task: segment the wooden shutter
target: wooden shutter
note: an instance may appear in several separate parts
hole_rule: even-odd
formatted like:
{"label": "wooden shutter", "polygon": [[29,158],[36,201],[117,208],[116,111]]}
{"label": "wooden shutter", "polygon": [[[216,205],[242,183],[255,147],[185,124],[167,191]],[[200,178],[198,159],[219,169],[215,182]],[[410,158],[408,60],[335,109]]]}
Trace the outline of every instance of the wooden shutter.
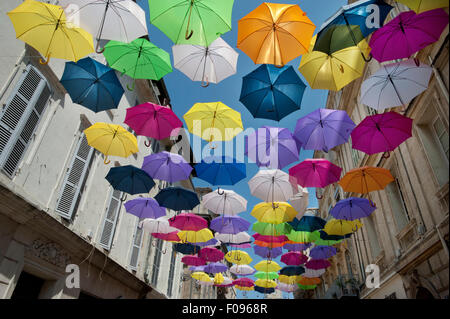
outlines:
{"label": "wooden shutter", "polygon": [[93,152],[93,148],[89,146],[84,132],[80,137],[74,152],[70,165],[68,166],[64,180],[56,206],[56,212],[66,219],[71,219],[79,199],[79,196],[87,175],[87,171],[92,159]]}
{"label": "wooden shutter", "polygon": [[137,268],[139,256],[140,251],[142,242],[143,232],[141,227],[139,227],[140,222],[138,222],[133,239],[133,241],[131,251],[130,266],[132,270],[136,270]]}
{"label": "wooden shutter", "polygon": [[121,204],[121,200],[122,192],[114,189],[111,193],[109,202],[104,219],[99,245],[108,250],[111,248],[112,243],[118,218],[120,212]]}
{"label": "wooden shutter", "polygon": [[8,177],[12,178],[15,174],[20,162],[33,135],[49,99],[51,94],[48,84],[44,77],[33,67],[29,65],[20,79],[0,115],[0,165],[1,169]]}
{"label": "wooden shutter", "polygon": [[152,270],[152,273],[151,284],[156,287],[158,280],[161,257],[162,252],[163,240],[159,239],[157,239],[157,243],[155,248],[155,252]]}

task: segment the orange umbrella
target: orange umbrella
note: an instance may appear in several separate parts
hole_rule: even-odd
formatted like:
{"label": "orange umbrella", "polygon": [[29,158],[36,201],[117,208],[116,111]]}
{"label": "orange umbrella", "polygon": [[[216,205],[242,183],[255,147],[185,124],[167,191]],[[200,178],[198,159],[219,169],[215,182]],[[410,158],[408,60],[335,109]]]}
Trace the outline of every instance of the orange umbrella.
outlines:
{"label": "orange umbrella", "polygon": [[305,285],[311,285],[320,284],[321,280],[321,279],[317,277],[311,278],[300,276],[300,277],[297,282],[298,284]]}
{"label": "orange umbrella", "polygon": [[238,21],[238,36],[237,47],[247,54],[256,64],[273,64],[278,66],[282,66],[299,56],[307,52],[315,29],[316,27],[301,9],[298,5],[270,3],[264,3]]}
{"label": "orange umbrella", "polygon": [[364,166],[366,167],[357,168],[349,171],[345,175],[338,183],[342,187],[345,192],[351,192],[365,194],[374,191],[381,190],[385,188],[387,184],[391,183],[394,179],[389,170],[382,168],[376,167],[372,167]]}
{"label": "orange umbrella", "polygon": [[281,247],[285,245],[285,242],[267,242],[259,240],[255,240],[253,244],[262,247],[268,247],[272,248]]}

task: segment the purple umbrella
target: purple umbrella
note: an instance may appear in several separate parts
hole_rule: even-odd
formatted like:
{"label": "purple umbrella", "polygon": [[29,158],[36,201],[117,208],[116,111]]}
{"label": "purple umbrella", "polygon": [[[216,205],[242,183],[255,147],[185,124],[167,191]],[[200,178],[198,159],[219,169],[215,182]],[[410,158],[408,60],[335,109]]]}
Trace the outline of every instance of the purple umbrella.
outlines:
{"label": "purple umbrella", "polygon": [[332,256],[336,255],[337,251],[336,248],[335,248],[331,246],[316,246],[310,250],[309,256],[313,259],[324,259],[331,258]]}
{"label": "purple umbrella", "polygon": [[266,126],[257,129],[257,131],[246,138],[245,155],[260,167],[276,168],[281,169],[294,162],[298,161],[299,157],[299,151],[298,144],[289,130],[290,129]]}
{"label": "purple umbrella", "polygon": [[334,218],[338,219],[342,219],[352,221],[358,219],[368,217],[376,209],[373,205],[368,199],[362,198],[351,197],[346,199],[340,200],[329,212]]}
{"label": "purple umbrella", "polygon": [[218,240],[214,238],[211,239],[205,242],[198,242],[194,244],[197,246],[203,247],[212,246],[216,246],[218,244]]}
{"label": "purple umbrella", "polygon": [[161,207],[155,199],[151,198],[135,198],[137,199],[130,200],[124,204],[125,208],[127,212],[136,216],[140,218],[147,218],[156,219],[160,217],[165,216],[166,214],[165,208]]}
{"label": "purple umbrella", "polygon": [[273,259],[283,254],[282,249],[281,247],[275,247],[271,249],[268,247],[263,247],[255,245],[253,247],[255,254],[263,258],[268,258]]}
{"label": "purple umbrella", "polygon": [[314,269],[312,270],[324,269],[330,267],[331,265],[329,261],[325,259],[312,259],[305,263],[305,268]]}
{"label": "purple umbrella", "polygon": [[176,154],[165,151],[161,152],[152,154],[145,157],[143,162],[142,169],[148,173],[152,178],[166,181],[170,183],[178,182],[179,181],[189,179],[189,177],[193,168],[191,166],[181,155]]}
{"label": "purple umbrella", "polygon": [[313,244],[309,243],[299,243],[295,244],[287,243],[282,247],[285,249],[289,251],[301,251],[305,250],[311,246]]}
{"label": "purple umbrella", "polygon": [[201,265],[199,266],[190,266],[189,269],[191,272],[204,272],[204,270],[207,265]]}
{"label": "purple umbrella", "polygon": [[227,234],[236,234],[240,232],[247,231],[251,224],[250,222],[243,218],[238,216],[221,216],[212,220],[210,224],[210,229],[220,233]]}
{"label": "purple umbrella", "polygon": [[404,58],[408,58],[418,51],[439,40],[441,34],[447,25],[449,20],[448,14],[442,9],[436,9],[417,14],[413,11],[403,12],[384,26],[373,33],[369,44],[372,49],[371,53],[374,58],[380,62],[395,60]]}
{"label": "purple umbrella", "polygon": [[208,264],[205,268],[204,266],[204,272],[205,272],[213,274],[220,273],[224,272],[228,270],[228,268],[225,264],[218,262]]}
{"label": "purple umbrella", "polygon": [[351,133],[355,126],[354,122],[350,118],[345,111],[326,109],[318,109],[297,120],[296,127],[294,133],[295,138],[302,143],[302,148],[309,150],[322,150],[326,152],[338,145],[346,143]]}

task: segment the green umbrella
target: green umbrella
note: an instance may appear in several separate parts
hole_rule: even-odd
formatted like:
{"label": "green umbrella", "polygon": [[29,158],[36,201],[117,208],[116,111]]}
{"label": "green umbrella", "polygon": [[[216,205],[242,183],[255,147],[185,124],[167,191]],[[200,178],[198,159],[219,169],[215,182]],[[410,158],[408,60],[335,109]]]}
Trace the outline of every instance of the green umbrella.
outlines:
{"label": "green umbrella", "polygon": [[292,226],[291,226],[287,223],[274,224],[261,222],[255,222],[252,226],[252,230],[261,235],[272,236],[280,236],[288,234],[292,231]]}
{"label": "green umbrella", "polygon": [[315,240],[320,239],[320,238],[316,232],[296,231],[292,231],[288,234],[287,235],[288,239],[294,242],[302,243],[306,243],[315,242]]}
{"label": "green umbrella", "polygon": [[195,45],[208,46],[221,35],[231,30],[231,25],[232,9],[234,0],[149,0],[150,22],[157,27],[171,39],[176,44],[191,44]]}
{"label": "green umbrella", "polygon": [[126,43],[117,41],[109,41],[106,45],[103,53],[110,67],[119,71],[129,76],[134,79],[145,79],[158,80],[168,73],[172,72],[172,68],[169,54],[165,51],[157,47],[145,39],[139,39],[134,40],[130,43]]}
{"label": "green umbrella", "polygon": [[273,280],[278,279],[279,276],[277,272],[265,272],[259,271],[254,274],[254,275],[256,278],[264,280],[264,279],[269,280]]}
{"label": "green umbrella", "polygon": [[299,289],[306,290],[312,290],[316,288],[318,286],[316,285],[305,285],[297,284],[299,288]]}
{"label": "green umbrella", "polygon": [[344,25],[333,25],[320,32],[317,36],[313,51],[320,51],[330,55],[333,53],[349,47],[357,46],[364,38],[359,26],[351,25],[350,26]]}

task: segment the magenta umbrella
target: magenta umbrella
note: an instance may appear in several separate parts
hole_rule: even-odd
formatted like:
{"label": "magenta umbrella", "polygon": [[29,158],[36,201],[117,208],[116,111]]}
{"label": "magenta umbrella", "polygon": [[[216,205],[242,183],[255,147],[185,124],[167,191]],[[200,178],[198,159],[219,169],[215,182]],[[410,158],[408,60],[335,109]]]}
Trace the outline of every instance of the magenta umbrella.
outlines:
{"label": "magenta umbrella", "polygon": [[372,49],[371,53],[374,58],[380,62],[388,61],[405,58],[408,58],[418,51],[439,40],[441,34],[447,25],[449,17],[447,13],[442,9],[436,9],[417,14],[413,11],[403,12],[391,21],[373,33],[369,44]]}
{"label": "magenta umbrella", "polygon": [[307,262],[306,262],[305,266],[306,268],[315,270],[324,269],[330,267],[331,265],[329,261],[325,259],[312,259]]}
{"label": "magenta umbrella", "polygon": [[298,184],[304,187],[318,187],[322,188],[328,185],[339,181],[342,170],[339,166],[335,165],[327,160],[323,159],[307,159],[302,162],[289,169],[289,175],[297,179]]}
{"label": "magenta umbrella", "polygon": [[241,244],[230,244],[231,247],[243,249],[247,248],[251,248],[253,246],[249,243],[245,243]]}
{"label": "magenta umbrella", "polygon": [[169,219],[169,225],[180,230],[187,231],[198,231],[200,230],[208,227],[208,223],[207,220],[199,216],[192,213],[182,213]]}
{"label": "magenta umbrella", "polygon": [[287,265],[294,266],[298,266],[304,264],[308,259],[309,258],[300,252],[292,251],[287,253],[286,253],[281,256],[281,262],[285,263]]}
{"label": "magenta umbrella", "polygon": [[[355,128],[351,135],[352,139],[352,147],[365,153],[370,155],[372,154],[384,152],[388,154],[396,148],[407,139],[412,136],[412,127],[413,121],[412,119],[392,111],[390,112],[368,116]],[[384,155],[384,157],[388,157],[388,155]]]}
{"label": "magenta umbrella", "polygon": [[254,281],[252,279],[248,278],[238,278],[240,279],[233,280],[233,285],[236,285],[244,287],[253,287],[254,285]]}
{"label": "magenta umbrella", "polygon": [[159,140],[178,135],[179,128],[184,125],[181,121],[169,107],[153,104],[149,102],[126,109],[125,123],[128,125],[139,135],[150,137]]}
{"label": "magenta umbrella", "polygon": [[206,265],[206,261],[203,259],[197,256],[193,255],[187,255],[189,256],[184,256],[180,261],[189,266],[197,266]]}
{"label": "magenta umbrella", "polygon": [[198,256],[208,262],[217,262],[223,259],[224,257],[224,253],[218,249],[216,248],[210,247],[207,247],[203,248],[199,251]]}

